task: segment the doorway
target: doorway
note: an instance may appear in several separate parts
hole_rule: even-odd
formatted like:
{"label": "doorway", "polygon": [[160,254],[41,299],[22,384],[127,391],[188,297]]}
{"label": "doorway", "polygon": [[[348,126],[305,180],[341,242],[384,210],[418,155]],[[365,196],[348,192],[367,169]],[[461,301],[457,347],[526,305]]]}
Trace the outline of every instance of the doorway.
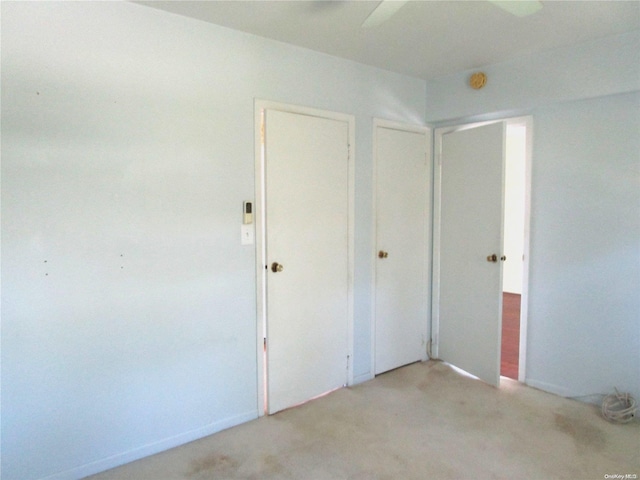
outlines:
{"label": "doorway", "polygon": [[[526,319],[528,264],[528,242],[531,141],[531,117],[517,118],[436,129],[435,142],[436,162],[434,176],[434,231],[432,356],[446,361],[495,386],[500,384],[502,350],[501,346],[504,302],[503,274],[507,262],[520,264],[521,293],[520,325],[517,337],[518,379],[523,381],[525,373],[526,343]],[[522,253],[507,255],[505,251],[505,179],[507,148],[507,130],[521,126],[524,140],[524,209],[520,232]]]}
{"label": "doorway", "polygon": [[256,101],[256,250],[258,286],[258,415],[275,413],[352,383],[353,273],[353,151],[354,117],[347,115],[268,102]]}
{"label": "doorway", "polygon": [[513,121],[507,123],[506,129],[505,182],[504,209],[504,239],[503,251],[506,258],[503,267],[503,298],[502,321],[501,357],[501,375],[515,380],[519,379],[520,324],[523,284],[524,247],[525,233],[525,209],[527,141],[527,126],[525,122]]}

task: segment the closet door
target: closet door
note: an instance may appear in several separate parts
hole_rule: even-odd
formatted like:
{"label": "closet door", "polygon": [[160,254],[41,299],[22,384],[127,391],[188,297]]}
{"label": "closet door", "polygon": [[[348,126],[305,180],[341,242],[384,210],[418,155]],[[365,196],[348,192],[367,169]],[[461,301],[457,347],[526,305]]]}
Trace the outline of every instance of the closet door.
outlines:
{"label": "closet door", "polygon": [[431,194],[430,131],[422,127],[411,127],[378,122],[374,125],[375,145],[375,206],[376,216],[375,289],[375,375],[426,358],[426,338],[429,310],[429,290],[430,280],[428,270],[430,255]]}
{"label": "closet door", "polygon": [[267,109],[265,121],[266,221],[267,385],[268,413],[274,413],[345,385],[347,380],[349,309],[349,123],[345,121]]}

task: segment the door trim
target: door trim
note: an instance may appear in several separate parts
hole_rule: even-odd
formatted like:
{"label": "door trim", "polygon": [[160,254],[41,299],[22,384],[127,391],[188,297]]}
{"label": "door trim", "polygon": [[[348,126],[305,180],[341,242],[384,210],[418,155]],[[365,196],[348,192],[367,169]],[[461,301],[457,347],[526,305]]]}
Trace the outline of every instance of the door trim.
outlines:
{"label": "door trim", "polygon": [[258,416],[264,416],[266,412],[267,400],[266,364],[264,351],[267,318],[266,301],[266,272],[264,267],[267,261],[265,240],[266,236],[265,224],[265,171],[263,141],[264,110],[272,110],[324,118],[346,122],[348,126],[348,149],[349,155],[348,172],[348,298],[347,379],[347,385],[353,385],[354,292],[354,257],[355,247],[354,238],[355,224],[354,220],[355,200],[355,116],[347,114],[259,99],[254,100],[254,117],[255,195],[254,208],[255,242],[256,300],[257,376],[257,408]]}
{"label": "door trim", "polygon": [[530,255],[531,209],[532,169],[533,133],[534,127],[532,115],[510,119],[508,123],[517,124],[524,124],[526,128],[525,155],[524,216],[524,234],[523,253],[524,257],[523,264],[523,279],[521,299],[520,328],[519,359],[518,382],[526,383],[527,336],[528,328],[529,282]]}
{"label": "door trim", "polygon": [[520,334],[519,347],[519,367],[518,380],[526,384],[526,360],[529,278],[530,250],[531,201],[532,163],[533,120],[532,116],[515,117],[436,128],[434,132],[433,211],[433,236],[432,277],[431,350],[430,357],[435,359],[439,358],[439,326],[440,318],[439,314],[440,294],[440,263],[441,205],[442,157],[442,141],[444,135],[451,133],[501,122],[508,124],[526,125],[525,185],[524,240],[523,279],[521,302]]}
{"label": "door trim", "polygon": [[[432,130],[429,126],[412,125],[378,118],[374,118],[372,129],[373,144],[372,159],[372,230],[373,234],[371,250],[372,268],[371,297],[371,355],[370,363],[371,367],[370,378],[374,378],[376,370],[376,321],[377,265],[376,261],[377,255],[377,209],[378,152],[377,128],[381,127],[406,132],[425,134],[425,150],[427,157],[427,178],[425,178],[425,186],[432,188],[430,181],[433,175]],[[431,315],[430,296],[432,275],[430,271],[433,248],[427,243],[424,268],[426,282],[422,289],[427,300],[427,316]],[[429,339],[431,318],[427,317],[422,333],[425,339]],[[432,228],[431,221],[427,217],[425,237],[430,243]],[[427,214],[432,215],[431,204],[427,204]],[[428,357],[426,347],[422,359],[427,361]],[[428,201],[432,204],[433,199],[429,196]]]}

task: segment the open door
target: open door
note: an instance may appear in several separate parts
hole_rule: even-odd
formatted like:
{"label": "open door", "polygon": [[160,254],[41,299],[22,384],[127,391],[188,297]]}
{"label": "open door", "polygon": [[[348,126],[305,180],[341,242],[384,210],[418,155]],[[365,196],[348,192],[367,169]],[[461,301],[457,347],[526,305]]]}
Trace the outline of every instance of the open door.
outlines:
{"label": "open door", "polygon": [[436,186],[436,219],[434,227],[434,308],[433,355],[478,377],[491,385],[499,386],[500,366],[502,291],[504,167],[506,121],[485,125],[439,133],[439,159]]}

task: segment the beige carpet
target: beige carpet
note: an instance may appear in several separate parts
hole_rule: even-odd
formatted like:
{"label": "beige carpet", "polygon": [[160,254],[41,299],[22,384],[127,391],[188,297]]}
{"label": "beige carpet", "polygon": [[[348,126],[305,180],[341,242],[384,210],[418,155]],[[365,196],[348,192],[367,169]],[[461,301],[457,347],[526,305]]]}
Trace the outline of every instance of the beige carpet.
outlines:
{"label": "beige carpet", "polygon": [[457,373],[444,363],[425,362],[398,369],[351,388],[346,388],[301,406],[233,428],[193,443],[93,476],[91,480],[250,479],[350,479],[354,480],[413,479],[586,479],[603,480],[608,475],[630,475],[627,479],[640,478],[640,422],[616,426],[603,419],[596,407],[541,392],[505,378],[499,390]]}

